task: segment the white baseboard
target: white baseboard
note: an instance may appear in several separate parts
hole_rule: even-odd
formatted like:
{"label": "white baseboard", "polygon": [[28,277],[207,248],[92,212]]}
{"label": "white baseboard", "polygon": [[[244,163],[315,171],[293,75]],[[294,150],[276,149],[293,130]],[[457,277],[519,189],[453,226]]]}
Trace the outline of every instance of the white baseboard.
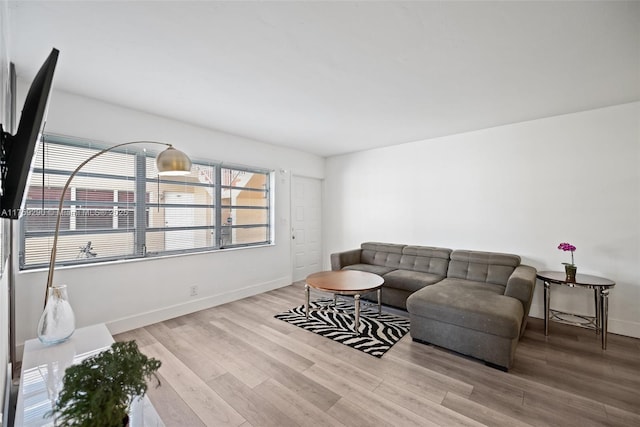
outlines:
{"label": "white baseboard", "polygon": [[[611,317],[611,313],[610,311],[608,322],[608,332],[620,335],[636,338],[640,338],[640,323],[631,321],[616,319]],[[542,305],[532,304],[529,316],[542,319],[544,318],[544,308]]]}
{"label": "white baseboard", "polygon": [[[292,283],[291,276],[287,276],[271,281],[252,285],[229,292],[223,293],[175,305],[106,322],[105,323],[111,334],[115,335],[152,324],[195,312],[240,299],[258,294],[289,285]],[[16,352],[21,362],[24,346],[24,342],[16,346]]]}
{"label": "white baseboard", "polygon": [[110,332],[114,335],[191,313],[265,292],[282,287],[287,286],[291,284],[291,276],[287,276],[271,281],[252,285],[229,292],[214,295],[188,302],[119,319],[105,323]]}

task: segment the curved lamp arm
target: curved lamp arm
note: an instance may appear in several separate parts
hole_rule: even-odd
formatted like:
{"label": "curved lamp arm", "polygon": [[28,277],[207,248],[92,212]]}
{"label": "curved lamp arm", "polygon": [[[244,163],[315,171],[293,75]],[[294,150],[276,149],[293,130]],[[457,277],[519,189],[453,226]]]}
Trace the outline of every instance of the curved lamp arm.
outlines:
{"label": "curved lamp arm", "polygon": [[[45,306],[48,298],[48,288],[52,287],[57,250],[57,245],[65,194],[72,180],[79,171],[88,163],[95,158],[116,148],[128,145],[142,143],[164,145],[168,147],[167,149],[158,155],[157,159],[159,174],[164,174],[189,173],[191,166],[191,161],[185,154],[173,148],[172,144],[152,141],[133,141],[115,145],[105,149],[91,156],[80,164],[72,173],[67,180],[62,191],[59,202],[53,242],[50,258],[47,282],[47,286],[45,290]],[[161,157],[167,153],[168,153],[162,161]]]}

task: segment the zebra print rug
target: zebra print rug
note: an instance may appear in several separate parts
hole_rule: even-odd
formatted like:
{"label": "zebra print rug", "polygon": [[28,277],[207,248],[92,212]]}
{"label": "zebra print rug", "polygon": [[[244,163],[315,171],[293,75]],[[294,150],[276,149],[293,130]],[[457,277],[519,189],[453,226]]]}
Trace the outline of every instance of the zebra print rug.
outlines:
{"label": "zebra print rug", "polygon": [[293,308],[286,312],[275,315],[276,318],[341,343],[379,358],[387,351],[409,331],[409,319],[388,313],[377,314],[377,308],[362,308],[360,316],[359,329],[360,335],[356,335],[353,329],[354,321],[353,306],[343,301],[339,301],[335,309],[316,311],[320,308],[325,307],[333,300],[323,300],[310,303],[311,308],[316,309],[309,312],[309,320],[306,319],[304,305]]}

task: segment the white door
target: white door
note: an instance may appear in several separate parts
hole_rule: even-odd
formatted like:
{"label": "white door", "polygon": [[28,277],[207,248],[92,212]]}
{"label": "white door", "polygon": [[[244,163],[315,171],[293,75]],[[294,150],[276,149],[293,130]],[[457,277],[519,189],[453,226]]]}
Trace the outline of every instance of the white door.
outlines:
{"label": "white door", "polygon": [[[186,227],[195,225],[194,208],[168,207],[165,210],[165,226],[169,228],[174,227]],[[195,230],[179,230],[175,231],[165,231],[165,250],[193,249],[195,242]],[[170,204],[194,204],[194,193],[164,192],[165,203]]]}
{"label": "white door", "polygon": [[321,181],[317,179],[293,176],[292,181],[292,229],[293,277],[294,281],[302,280],[307,276],[322,269],[321,213],[322,209],[322,196]]}

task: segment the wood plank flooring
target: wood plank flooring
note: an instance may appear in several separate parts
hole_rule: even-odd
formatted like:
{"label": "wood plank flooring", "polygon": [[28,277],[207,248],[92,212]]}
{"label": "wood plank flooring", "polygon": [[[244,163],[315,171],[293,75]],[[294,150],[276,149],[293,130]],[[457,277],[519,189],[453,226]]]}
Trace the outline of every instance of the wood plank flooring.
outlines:
{"label": "wood plank flooring", "polygon": [[148,395],[167,426],[454,426],[603,426],[640,426],[640,340],[611,334],[606,351],[601,350],[599,337],[592,331],[552,322],[549,337],[545,337],[541,319],[530,319],[525,335],[518,345],[514,366],[508,374],[494,369],[480,362],[432,346],[416,343],[407,335],[379,359],[275,319],[273,315],[303,303],[303,284],[298,282],[290,286],[118,335],[118,341],[136,339],[142,351],[162,361],[160,387],[150,389]]}

